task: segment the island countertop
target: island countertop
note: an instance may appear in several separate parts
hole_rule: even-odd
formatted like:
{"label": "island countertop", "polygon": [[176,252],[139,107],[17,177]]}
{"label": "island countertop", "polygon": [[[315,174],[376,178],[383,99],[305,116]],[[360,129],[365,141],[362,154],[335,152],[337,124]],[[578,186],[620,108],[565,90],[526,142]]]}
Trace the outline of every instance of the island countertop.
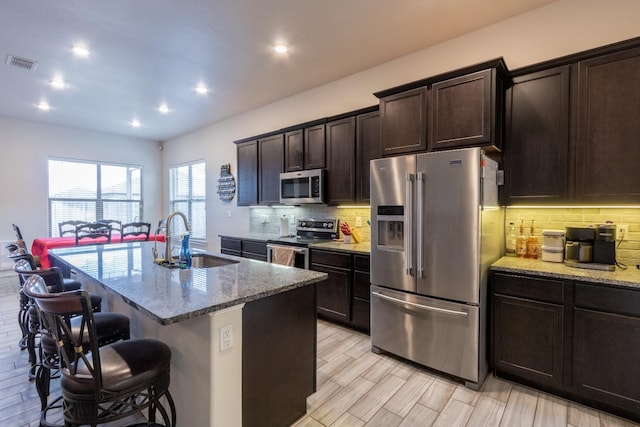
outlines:
{"label": "island countertop", "polygon": [[50,254],[55,260],[55,264],[61,262],[74,270],[92,278],[103,287],[121,296],[125,302],[161,324],[165,325],[196,317],[232,306],[266,297],[321,281],[328,277],[325,273],[282,266],[228,255],[206,252],[210,254],[237,262],[213,268],[171,269],[154,264],[152,254],[153,242],[138,242],[100,246],[96,245],[51,250]]}

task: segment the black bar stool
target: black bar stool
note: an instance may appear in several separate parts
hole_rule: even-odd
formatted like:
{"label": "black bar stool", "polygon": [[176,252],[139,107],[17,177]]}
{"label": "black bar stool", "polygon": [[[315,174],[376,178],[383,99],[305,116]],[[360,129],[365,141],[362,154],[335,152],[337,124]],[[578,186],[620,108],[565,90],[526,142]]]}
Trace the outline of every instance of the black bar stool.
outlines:
{"label": "black bar stool", "polygon": [[[60,292],[80,289],[81,285],[79,281],[71,279],[64,279],[59,268],[53,267],[47,270],[40,270],[36,269],[33,263],[33,258],[30,254],[14,260],[14,271],[19,275],[21,290],[19,320],[21,330],[24,334],[19,343],[20,347],[27,349],[29,356],[29,361],[31,366],[29,370],[29,378],[35,378],[36,366],[38,362],[36,352],[36,338],[39,331],[39,320],[37,311],[27,299],[23,298],[22,288],[26,279],[33,274],[39,274],[44,277],[50,292]],[[91,295],[92,305],[95,311],[101,311],[101,297],[98,295]]]}
{"label": "black bar stool", "polygon": [[[148,408],[148,420],[153,426],[158,411],[166,427],[176,427],[175,405],[169,391],[171,351],[167,345],[157,340],[141,339],[121,341],[101,346],[98,337],[98,329],[88,293],[81,290],[57,293],[48,293],[47,288],[39,276],[32,276],[25,282],[23,290],[26,295],[34,300],[49,334],[55,339],[59,360],[65,426],[71,427],[87,424],[94,426],[126,417]],[[162,397],[169,405],[168,411],[163,404]],[[77,329],[73,329],[72,322],[78,322]],[[81,321],[72,320],[81,315]]]}
{"label": "black bar stool", "polygon": [[[47,421],[47,414],[52,410],[62,407],[61,396],[49,402],[50,388],[50,379],[55,376],[59,369],[59,361],[56,342],[43,325],[43,320],[36,306],[32,304],[30,308],[30,344],[30,348],[39,348],[38,360],[34,368],[35,385],[41,402],[41,420],[40,425],[45,427],[57,425]],[[101,303],[101,297],[97,295],[90,295],[91,304],[95,317],[96,329],[99,345],[105,345],[121,340],[129,340],[129,318],[122,314],[96,312]],[[21,272],[21,277],[25,279],[25,283],[29,280],[40,280],[47,292],[60,292],[64,287],[61,271],[56,266],[50,269]],[[75,317],[69,322],[74,333],[80,328],[81,317]],[[39,345],[35,345],[35,337],[40,337]]]}

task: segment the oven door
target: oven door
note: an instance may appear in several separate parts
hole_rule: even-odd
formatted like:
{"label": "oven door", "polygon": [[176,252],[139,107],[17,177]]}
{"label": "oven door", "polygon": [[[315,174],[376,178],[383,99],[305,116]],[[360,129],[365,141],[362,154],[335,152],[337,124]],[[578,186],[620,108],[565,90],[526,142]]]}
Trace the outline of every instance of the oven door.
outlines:
{"label": "oven door", "polygon": [[274,250],[278,248],[282,248],[293,249],[294,253],[294,262],[293,267],[304,269],[309,269],[309,249],[306,247],[302,247],[287,245],[281,245],[268,243],[267,246],[267,262],[272,263],[273,261],[273,254]]}

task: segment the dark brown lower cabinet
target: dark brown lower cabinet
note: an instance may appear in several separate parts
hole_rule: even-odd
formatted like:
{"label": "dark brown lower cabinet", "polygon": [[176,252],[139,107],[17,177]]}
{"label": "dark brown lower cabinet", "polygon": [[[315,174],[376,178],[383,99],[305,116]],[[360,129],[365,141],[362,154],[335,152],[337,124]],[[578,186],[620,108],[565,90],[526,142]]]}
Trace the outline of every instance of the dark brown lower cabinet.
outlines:
{"label": "dark brown lower cabinet", "polygon": [[491,275],[491,363],[496,375],[553,393],[640,422],[640,316],[640,289],[544,278],[533,275],[511,274],[493,271]]}
{"label": "dark brown lower cabinet", "polygon": [[221,253],[224,254],[239,256],[246,258],[263,261],[267,261],[267,254],[266,241],[258,240],[236,238],[225,236],[221,236]]}
{"label": "dark brown lower cabinet", "polygon": [[640,292],[623,289],[610,289],[606,287],[583,284],[575,284],[575,293],[573,352],[573,387],[575,391],[589,398],[620,408],[629,413],[629,417],[640,419]]}
{"label": "dark brown lower cabinet", "polygon": [[349,322],[351,318],[352,277],[352,268],[351,255],[344,253],[320,250],[311,250],[311,270],[328,273],[328,278],[324,281],[318,284],[317,291],[317,300],[318,304],[317,309],[319,315],[326,318],[343,322]]}
{"label": "dark brown lower cabinet", "polygon": [[221,237],[221,253],[231,255],[238,256],[242,256],[242,240],[234,238],[226,237]]}
{"label": "dark brown lower cabinet", "polygon": [[370,257],[362,255],[354,255],[353,288],[353,302],[352,323],[357,327],[367,331],[370,330],[370,265]]}
{"label": "dark brown lower cabinet", "polygon": [[494,298],[495,332],[496,336],[494,345],[496,368],[504,371],[523,376],[531,380],[547,384],[562,385],[563,306],[532,300],[507,296],[497,295]]}
{"label": "dark brown lower cabinet", "polygon": [[242,257],[247,258],[263,261],[267,261],[267,245],[265,241],[247,240],[242,239]]}
{"label": "dark brown lower cabinet", "polygon": [[317,312],[320,317],[368,332],[369,328],[369,290],[370,286],[369,265],[369,256],[334,251],[311,249],[311,269],[317,271],[328,273],[328,279],[317,284]]}

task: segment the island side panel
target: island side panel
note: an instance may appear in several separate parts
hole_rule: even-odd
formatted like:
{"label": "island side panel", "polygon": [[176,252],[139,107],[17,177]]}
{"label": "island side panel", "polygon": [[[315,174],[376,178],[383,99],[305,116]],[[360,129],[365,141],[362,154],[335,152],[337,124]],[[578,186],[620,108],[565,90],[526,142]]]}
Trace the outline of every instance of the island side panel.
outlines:
{"label": "island side panel", "polygon": [[316,391],[316,290],[313,284],[262,299],[246,303],[243,312],[242,395],[242,412],[243,426],[248,427],[284,426],[292,424],[306,413],[306,398]]}
{"label": "island side panel", "polygon": [[[87,291],[99,294],[103,297],[102,307],[103,311],[122,313],[129,317],[130,321],[131,338],[151,338],[160,340],[169,346],[172,353],[171,368],[170,391],[175,403],[178,425],[208,426],[214,417],[214,407],[212,403],[215,388],[214,367],[220,363],[211,352],[215,318],[208,315],[198,317],[167,325],[163,325],[143,314],[127,303],[118,295],[110,291],[92,278],[80,272],[76,272],[76,277]],[[238,408],[234,414],[225,418],[240,419],[241,414]],[[239,353],[234,357],[240,358],[241,344],[234,350]],[[235,382],[240,384],[240,368],[236,369],[238,377]],[[233,325],[240,330],[242,325]],[[221,384],[218,388],[226,386]]]}

